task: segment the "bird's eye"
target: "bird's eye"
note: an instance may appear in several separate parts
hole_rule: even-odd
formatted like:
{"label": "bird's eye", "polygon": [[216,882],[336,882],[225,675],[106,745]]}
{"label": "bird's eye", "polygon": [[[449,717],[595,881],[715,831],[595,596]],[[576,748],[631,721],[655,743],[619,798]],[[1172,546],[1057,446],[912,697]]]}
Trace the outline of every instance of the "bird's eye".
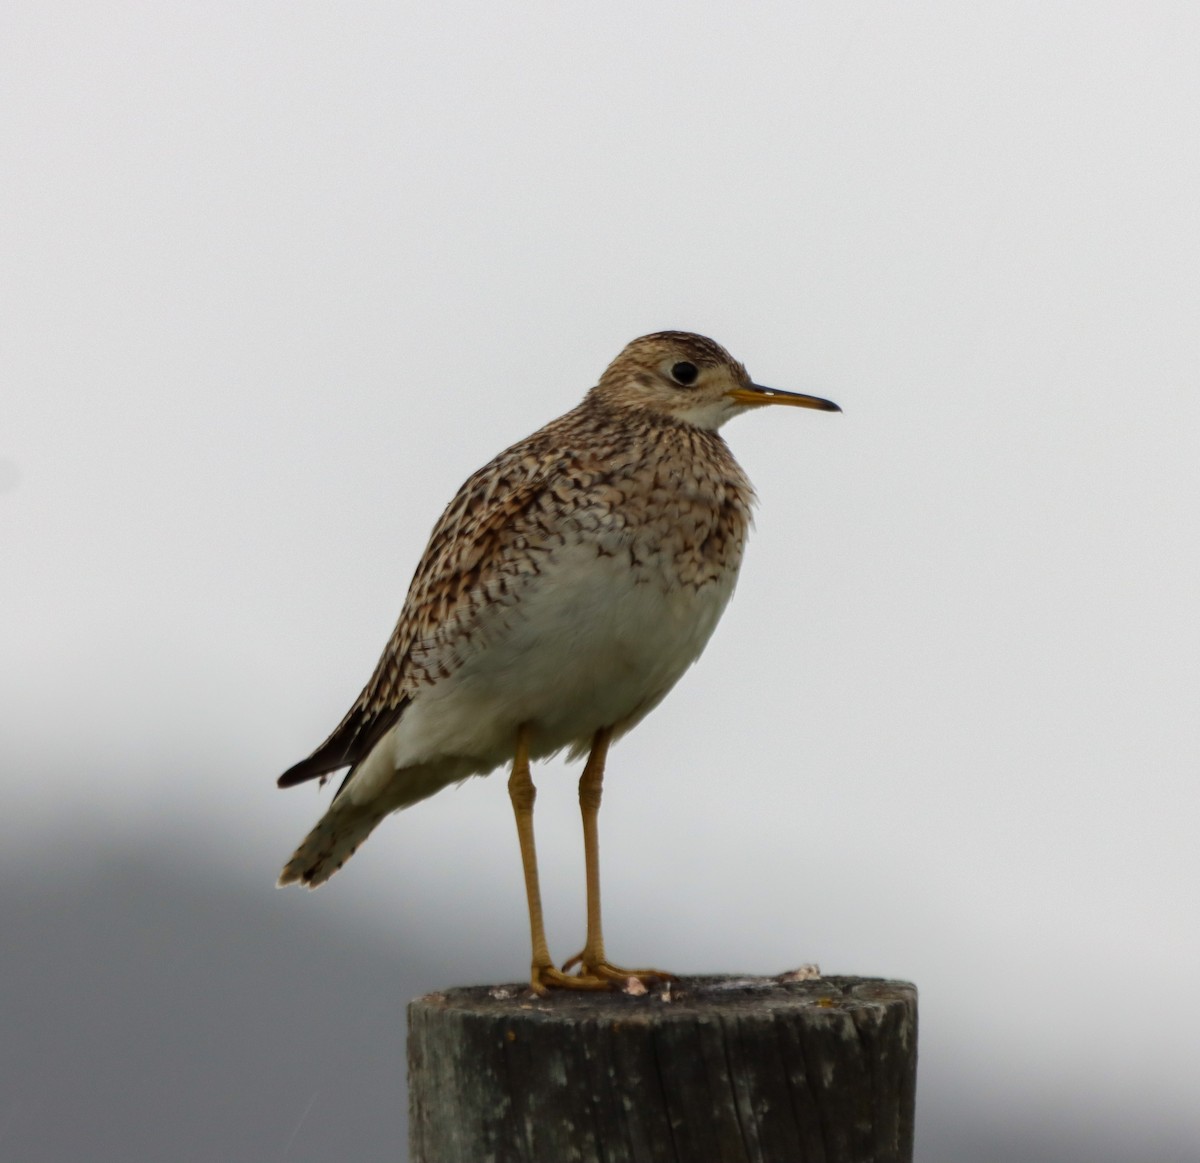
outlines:
{"label": "bird's eye", "polygon": [[674,363],[671,369],[671,375],[676,383],[686,386],[694,384],[700,372],[695,364],[685,361]]}

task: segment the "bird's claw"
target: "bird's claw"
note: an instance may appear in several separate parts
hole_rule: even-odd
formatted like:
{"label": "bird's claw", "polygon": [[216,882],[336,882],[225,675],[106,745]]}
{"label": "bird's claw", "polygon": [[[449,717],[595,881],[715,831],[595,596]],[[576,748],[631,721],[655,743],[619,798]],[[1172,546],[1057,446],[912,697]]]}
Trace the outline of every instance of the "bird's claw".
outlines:
{"label": "bird's claw", "polygon": [[536,995],[546,997],[552,988],[582,991],[597,991],[611,988],[610,982],[604,978],[583,973],[571,974],[563,972],[551,965],[541,966],[533,965],[531,975],[531,988]]}
{"label": "bird's claw", "polygon": [[656,969],[629,969],[614,965],[602,955],[596,956],[585,948],[565,962],[561,967],[564,973],[576,965],[580,967],[577,975],[572,975],[578,980],[600,980],[612,987],[623,987],[632,979],[644,986],[658,982],[675,980],[675,975]]}

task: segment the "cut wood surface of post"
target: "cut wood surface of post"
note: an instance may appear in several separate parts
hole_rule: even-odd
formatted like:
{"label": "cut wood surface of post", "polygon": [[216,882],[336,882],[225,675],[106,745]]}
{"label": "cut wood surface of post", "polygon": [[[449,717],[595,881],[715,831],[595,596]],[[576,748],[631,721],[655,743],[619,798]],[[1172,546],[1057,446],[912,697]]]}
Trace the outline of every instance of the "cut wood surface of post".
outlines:
{"label": "cut wood surface of post", "polygon": [[862,977],[808,977],[797,973],[776,978],[723,976],[679,978],[639,994],[558,992],[540,999],[524,985],[470,987],[430,994],[409,1005],[410,1163],[911,1163],[917,1048],[917,990],[910,983]]}

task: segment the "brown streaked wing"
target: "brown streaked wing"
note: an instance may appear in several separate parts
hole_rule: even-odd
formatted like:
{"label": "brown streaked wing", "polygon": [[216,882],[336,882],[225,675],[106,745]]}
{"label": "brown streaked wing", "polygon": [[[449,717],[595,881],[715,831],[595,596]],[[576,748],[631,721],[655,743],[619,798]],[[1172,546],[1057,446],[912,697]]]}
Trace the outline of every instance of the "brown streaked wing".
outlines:
{"label": "brown streaked wing", "polygon": [[284,789],[361,762],[399,719],[422,680],[411,663],[416,644],[442,645],[451,628],[460,633],[473,612],[485,603],[479,596],[492,577],[502,572],[508,544],[528,529],[523,518],[543,490],[555,457],[537,457],[527,445],[512,448],[466,481],[435,526],[413,578],[399,620],[370,680],[334,732],[308,757],[287,770],[276,782]]}

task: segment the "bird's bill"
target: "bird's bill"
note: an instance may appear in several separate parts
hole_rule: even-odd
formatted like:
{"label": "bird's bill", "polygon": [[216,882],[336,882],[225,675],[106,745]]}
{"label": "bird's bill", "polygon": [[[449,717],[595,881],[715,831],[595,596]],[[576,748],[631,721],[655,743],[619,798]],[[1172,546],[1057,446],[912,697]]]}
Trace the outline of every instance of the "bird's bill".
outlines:
{"label": "bird's bill", "polygon": [[728,393],[729,397],[740,403],[753,406],[759,406],[776,404],[835,412],[841,412],[841,408],[835,403],[826,399],[810,395],[779,390],[751,383],[748,387],[734,389]]}

